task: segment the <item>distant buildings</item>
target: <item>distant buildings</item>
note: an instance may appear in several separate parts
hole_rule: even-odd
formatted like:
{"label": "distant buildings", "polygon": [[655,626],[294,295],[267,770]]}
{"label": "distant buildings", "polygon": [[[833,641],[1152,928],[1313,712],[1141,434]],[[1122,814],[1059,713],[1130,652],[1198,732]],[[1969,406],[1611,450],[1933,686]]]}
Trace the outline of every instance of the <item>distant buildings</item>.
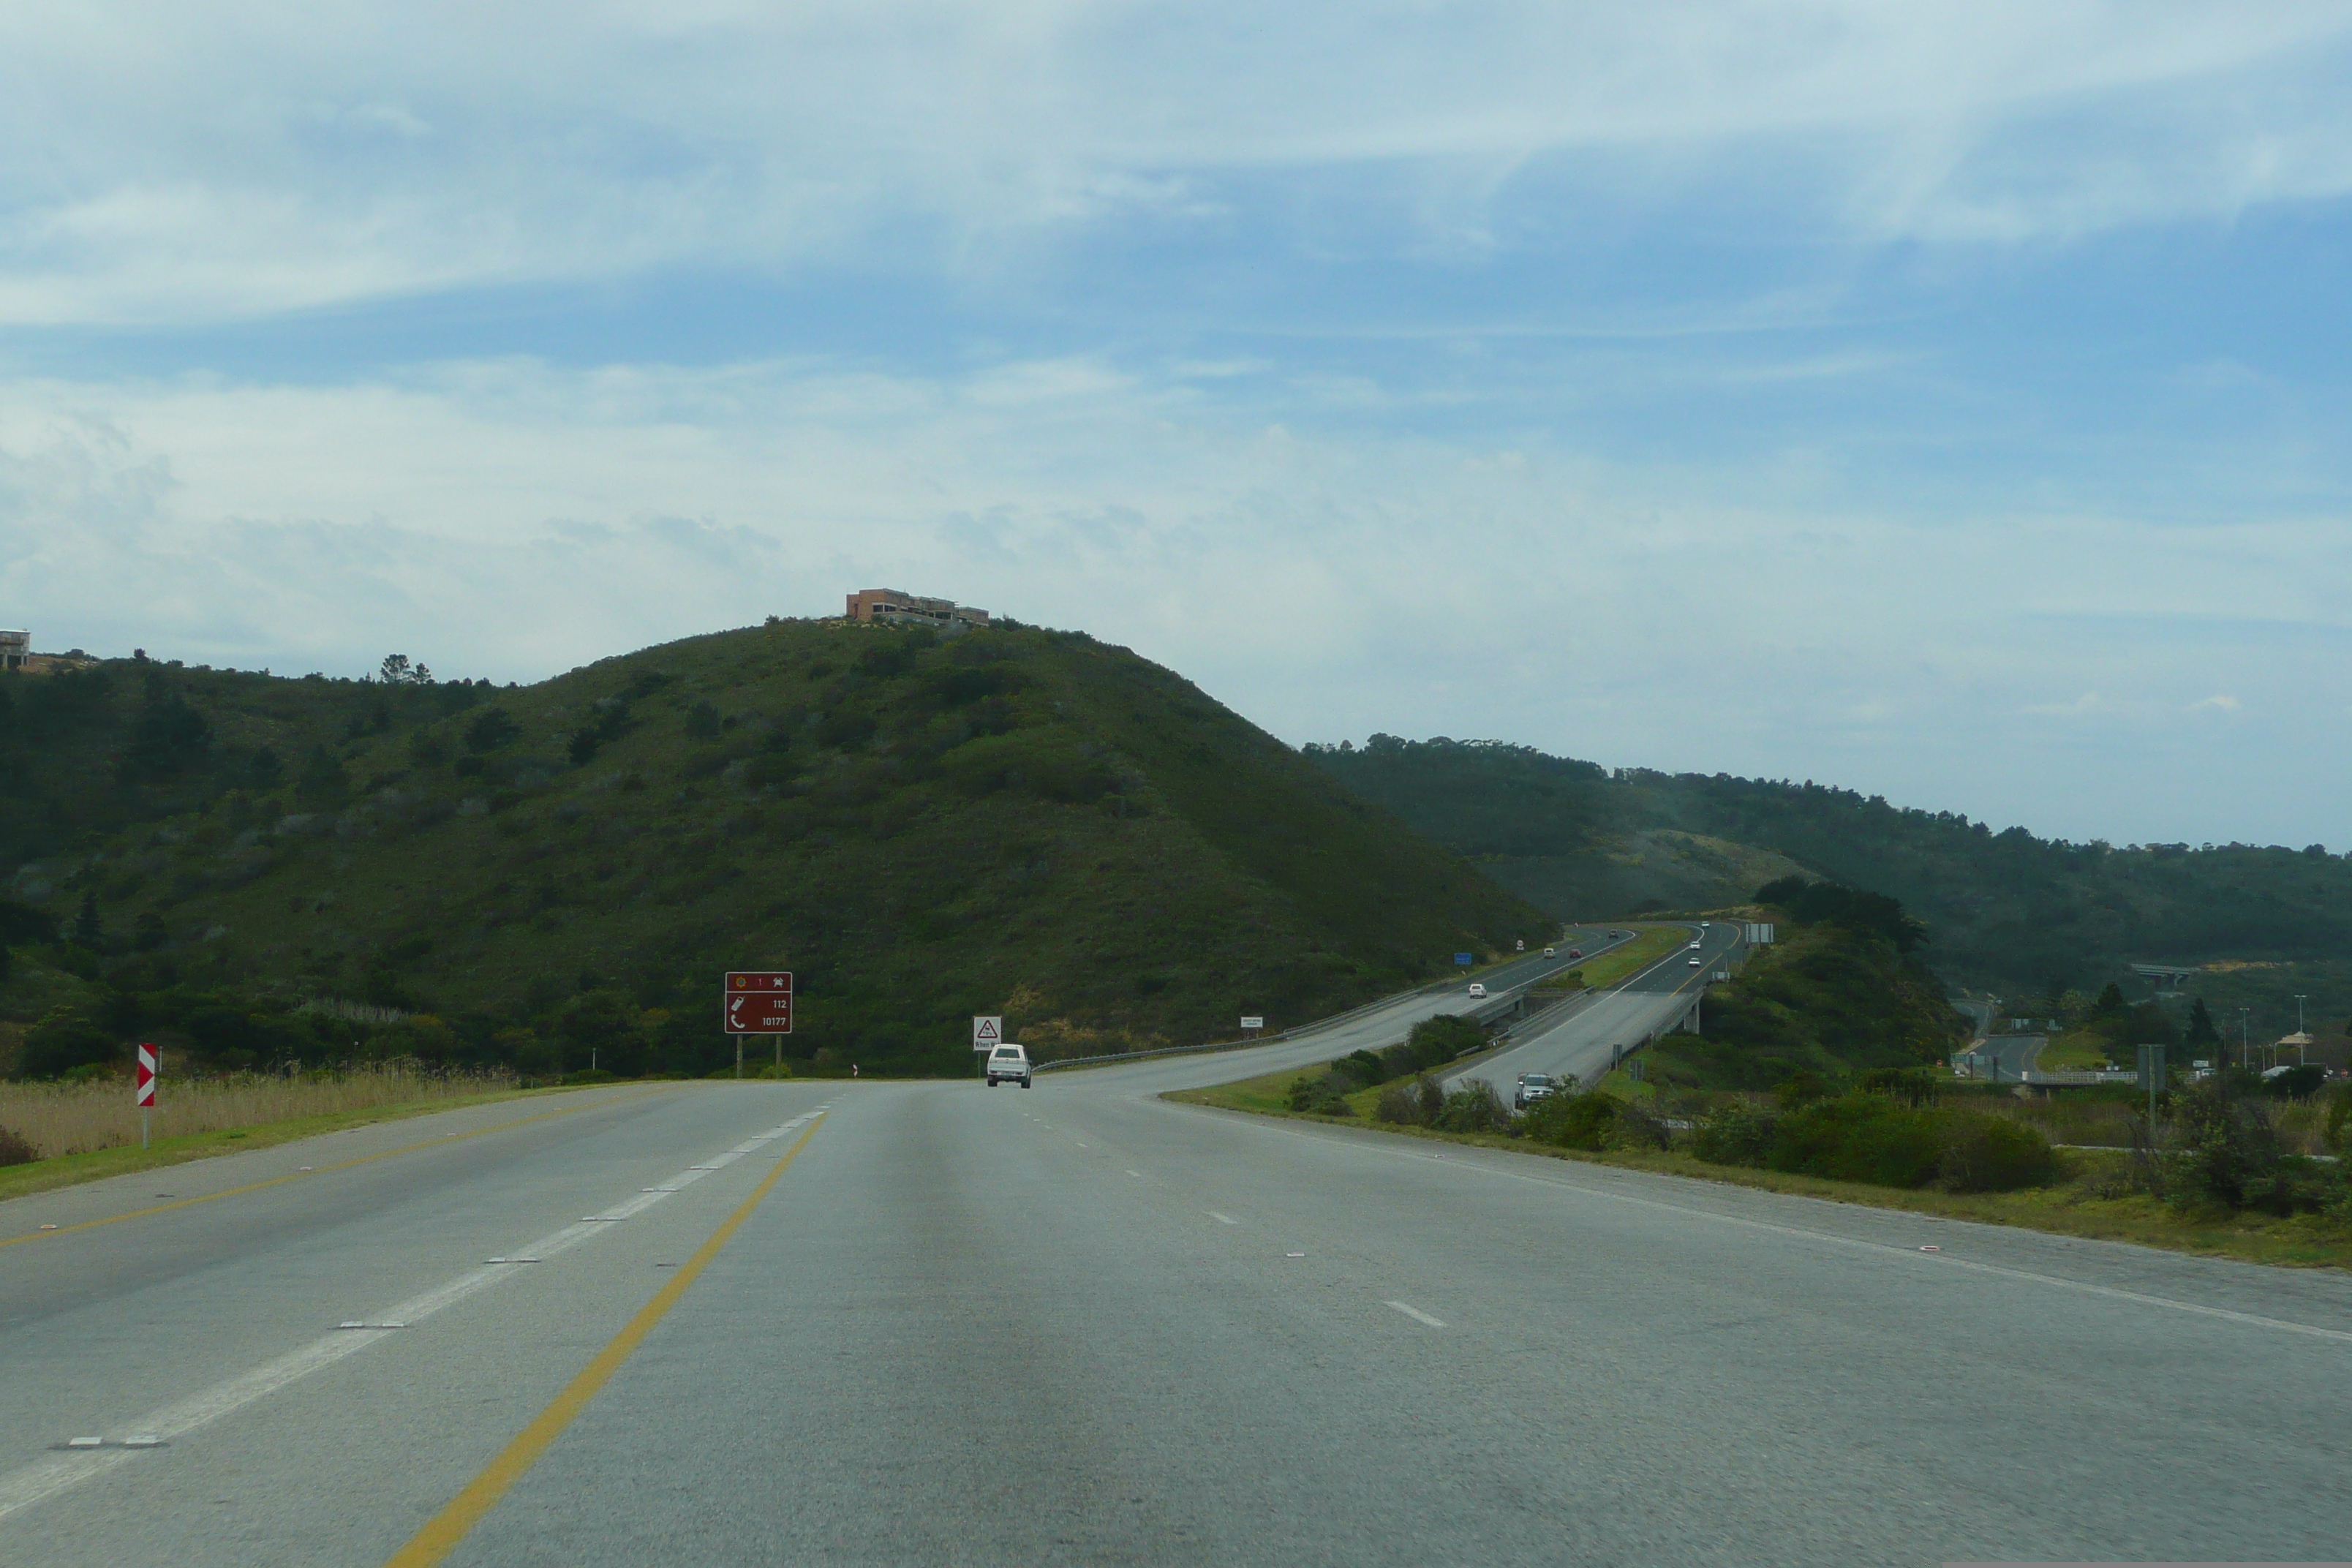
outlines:
{"label": "distant buildings", "polygon": [[0,669],[22,669],[30,657],[30,631],[0,629]]}
{"label": "distant buildings", "polygon": [[958,605],[951,600],[915,595],[890,589],[869,589],[847,595],[846,618],[861,622],[926,626],[946,633],[989,626],[990,618],[987,610]]}

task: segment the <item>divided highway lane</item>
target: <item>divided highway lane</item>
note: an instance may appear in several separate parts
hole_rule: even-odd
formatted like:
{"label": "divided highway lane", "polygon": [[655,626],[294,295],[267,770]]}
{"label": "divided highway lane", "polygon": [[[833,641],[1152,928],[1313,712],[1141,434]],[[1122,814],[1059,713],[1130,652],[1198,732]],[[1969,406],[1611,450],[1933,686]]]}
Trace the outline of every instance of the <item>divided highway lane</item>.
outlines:
{"label": "divided highway lane", "polygon": [[[42,1300],[0,1327],[0,1563],[1691,1563],[2327,1558],[2342,1554],[2338,1487],[2352,1416],[2352,1286],[2336,1275],[2253,1268],[1401,1137],[1171,1105],[1160,1093],[1326,1058],[1331,1037],[1049,1076],[1028,1092],[960,1083],[683,1084],[563,1119],[378,1161],[327,1182],[267,1189],[300,1200],[272,1225],[243,1196],[0,1249],[0,1299],[30,1292],[28,1259],[79,1270],[81,1296]],[[100,1450],[113,1468],[79,1487],[6,1510],[63,1436],[131,1435],[151,1413],[507,1256],[644,1199],[651,1205],[415,1321],[149,1451]],[[202,1212],[209,1246],[147,1275],[138,1255]],[[662,1264],[708,1263],[662,1316]],[[693,1164],[719,1165],[673,1194],[641,1194]],[[465,1499],[479,1504],[438,1535],[418,1533]],[[0,1240],[30,1216],[0,1207]]]}
{"label": "divided highway lane", "polygon": [[2342,1551],[2337,1485],[2352,1420],[2352,1289],[2338,1277],[2241,1268],[1545,1160],[1169,1105],[1152,1095],[1240,1064],[1166,1061],[1050,1080],[1024,1094],[959,1085],[860,1085],[844,1095],[782,1186],[684,1302],[447,1559],[456,1564],[711,1563],[1887,1563],[1995,1560],[2330,1558]]}
{"label": "divided highway lane", "polygon": [[[0,1563],[382,1563],[644,1305],[774,1163],[778,1143],[731,1158],[729,1152],[814,1111],[834,1090],[824,1085],[690,1084],[585,1091],[431,1116],[0,1205]],[[287,1175],[299,1179],[173,1208],[168,1203]],[[145,1452],[114,1445],[163,1428],[169,1445]],[[94,1454],[57,1447],[90,1436],[109,1440]],[[530,1256],[541,1240],[545,1262],[491,1265],[487,1259]],[[170,1429],[209,1406],[219,1413],[183,1432]],[[408,1318],[406,1330],[340,1330]],[[435,1294],[453,1286],[458,1299],[433,1311]],[[629,1218],[585,1221],[643,1204]],[[696,1163],[719,1167],[677,1181]]]}
{"label": "divided highway lane", "polygon": [[[1739,943],[1739,927],[1717,921],[1703,930],[1692,926],[1689,938],[1701,943],[1696,952],[1681,947],[1618,986],[1594,994],[1552,1026],[1518,1041],[1507,1049],[1445,1078],[1450,1084],[1475,1078],[1487,1081],[1508,1105],[1520,1072],[1571,1075],[1589,1086],[1608,1071],[1617,1052],[1650,1037],[1682,1010]],[[1694,969],[1687,962],[1695,956],[1703,962]]]}
{"label": "divided highway lane", "polygon": [[[1463,1014],[1581,964],[1633,939],[1612,937],[1608,927],[1572,928],[1555,943],[1555,956],[1546,959],[1539,951],[1500,963],[1476,977],[1490,994],[1485,1003],[1467,996],[1467,979],[1436,989],[1417,991],[1329,1023],[1307,1026],[1269,1046],[1156,1059],[1223,1064],[1244,1060],[1255,1065],[1242,1069],[1213,1065],[1202,1082],[1215,1083],[1291,1068],[1322,1064],[1362,1048],[1376,1050],[1404,1039],[1414,1024],[1441,1014]],[[1137,1068],[1122,1066],[1052,1071],[1040,1078],[1069,1079],[1095,1071],[1133,1072]],[[1572,950],[1582,952],[1582,958],[1567,957]]]}

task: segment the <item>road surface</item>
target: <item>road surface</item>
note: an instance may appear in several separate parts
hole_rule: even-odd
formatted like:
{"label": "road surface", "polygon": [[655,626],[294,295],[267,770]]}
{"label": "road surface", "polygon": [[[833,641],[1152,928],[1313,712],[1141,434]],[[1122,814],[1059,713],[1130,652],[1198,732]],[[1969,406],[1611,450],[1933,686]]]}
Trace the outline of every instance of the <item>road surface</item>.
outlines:
{"label": "road surface", "polygon": [[1531,1072],[1574,1077],[1584,1085],[1597,1083],[1623,1052],[1638,1046],[1675,1022],[1741,941],[1738,926],[1717,922],[1689,931],[1699,950],[1678,949],[1616,987],[1595,993],[1562,1015],[1558,1022],[1517,1040],[1508,1048],[1444,1078],[1450,1085],[1478,1078],[1488,1081],[1507,1105],[1512,1100],[1518,1074]]}
{"label": "road surface", "polygon": [[2352,1425],[2352,1282],[2323,1271],[2275,1271],[1161,1101],[1159,1092],[1320,1057],[1311,1041],[1041,1077],[1032,1091],[961,1082],[766,1082],[623,1086],[446,1113],[0,1205],[0,1562],[13,1564],[1347,1563],[1933,1563],[1955,1560],[2323,1559],[2344,1554],[2341,1481]]}
{"label": "road surface", "polygon": [[1991,1079],[1996,1074],[2001,1082],[2024,1082],[2024,1075],[2032,1069],[2048,1040],[2042,1034],[1994,1034],[1971,1041],[1961,1059],[1977,1058],[1972,1069],[1976,1076]]}

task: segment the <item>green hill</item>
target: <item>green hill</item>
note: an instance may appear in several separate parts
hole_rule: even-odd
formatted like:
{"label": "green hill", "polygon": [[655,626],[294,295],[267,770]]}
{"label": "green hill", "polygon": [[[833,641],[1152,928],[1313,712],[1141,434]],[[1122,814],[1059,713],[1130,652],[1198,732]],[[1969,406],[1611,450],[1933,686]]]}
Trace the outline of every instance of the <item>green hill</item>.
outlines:
{"label": "green hill", "polygon": [[2093,994],[2113,979],[2145,995],[2128,971],[2134,962],[2214,965],[2190,984],[2220,1016],[2251,1005],[2255,1040],[2294,1027],[2294,994],[2306,994],[2314,1025],[2352,1014],[2352,862],[2320,847],[2073,844],[1814,784],[1602,768],[1506,743],[1374,738],[1364,746],[1306,747],[1337,779],[1562,917],[1727,906],[1748,899],[1761,882],[1799,868],[1895,898],[1927,923],[1935,969],[1956,982],[1998,991],[2026,1013]]}
{"label": "green hill", "polygon": [[527,688],[433,681],[345,682],[120,660],[66,674],[0,676],[0,857],[13,898],[76,934],[66,947],[21,946],[0,1009],[21,1024],[54,1015],[27,1044],[54,1066],[68,1014],[86,1052],[144,1031],[221,1063],[361,1048],[520,1061],[538,1072],[600,1066],[704,1070],[729,1053],[715,1026],[718,974],[730,966],[794,969],[803,1020],[790,1049],[801,1060],[963,1071],[971,1013],[1005,1013],[1010,1034],[1053,1056],[1229,1036],[1244,1012],[1278,1027],[1437,973],[1459,948],[1495,952],[1554,923],[1163,668],[1081,636],[1005,626],[952,637],[836,622],[782,622],[644,650]]}

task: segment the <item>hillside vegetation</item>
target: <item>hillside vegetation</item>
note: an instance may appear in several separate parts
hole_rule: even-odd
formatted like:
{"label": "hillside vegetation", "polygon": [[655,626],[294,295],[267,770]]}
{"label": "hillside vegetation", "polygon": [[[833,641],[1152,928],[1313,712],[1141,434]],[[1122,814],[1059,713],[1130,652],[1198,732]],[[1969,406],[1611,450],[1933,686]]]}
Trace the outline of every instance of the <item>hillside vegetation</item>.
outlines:
{"label": "hillside vegetation", "polygon": [[968,1070],[969,1015],[1003,1012],[1011,1034],[1049,1057],[1227,1035],[1244,1011],[1278,1027],[1438,973],[1455,950],[1499,951],[1555,923],[1161,668],[1080,636],[1005,626],[951,638],[841,622],[777,622],[612,658],[527,689],[429,680],[389,660],[384,681],[352,682],[120,661],[62,675],[0,677],[0,846],[15,905],[0,916],[16,961],[0,993],[16,1067],[48,1072],[107,1058],[141,1034],[220,1066],[385,1051],[554,1072],[583,1068],[704,1070],[732,1054],[715,1026],[719,973],[732,966],[793,968],[803,1005],[789,1055],[803,1064]]}
{"label": "hillside vegetation", "polygon": [[1815,784],[1617,770],[1498,742],[1407,742],[1377,734],[1366,745],[1307,746],[1307,753],[1353,790],[1476,863],[1491,876],[1562,917],[1603,917],[1652,910],[1725,907],[1748,900],[1761,882],[1801,869],[1895,898],[1927,925],[1937,970],[1957,982],[2000,991],[2024,1011],[2071,990],[2091,994],[2114,979],[2145,994],[2127,971],[2133,962],[2216,965],[2192,984],[2220,1015],[2251,1005],[2256,1040],[2294,1027],[2294,994],[2306,994],[2314,1024],[2352,1013],[2352,862],[2320,847],[2073,844]]}
{"label": "hillside vegetation", "polygon": [[1649,1052],[1648,1080],[1668,1089],[1761,1090],[1808,1079],[1827,1086],[1856,1082],[1870,1075],[1938,1067],[1965,1037],[1962,1018],[1946,1000],[1946,984],[1920,960],[1917,926],[1893,900],[1790,878],[1761,890],[1770,901],[1752,911],[1778,927],[1776,944],[1760,949],[1728,984],[1709,988],[1702,1007],[1701,1034],[1667,1035]]}

